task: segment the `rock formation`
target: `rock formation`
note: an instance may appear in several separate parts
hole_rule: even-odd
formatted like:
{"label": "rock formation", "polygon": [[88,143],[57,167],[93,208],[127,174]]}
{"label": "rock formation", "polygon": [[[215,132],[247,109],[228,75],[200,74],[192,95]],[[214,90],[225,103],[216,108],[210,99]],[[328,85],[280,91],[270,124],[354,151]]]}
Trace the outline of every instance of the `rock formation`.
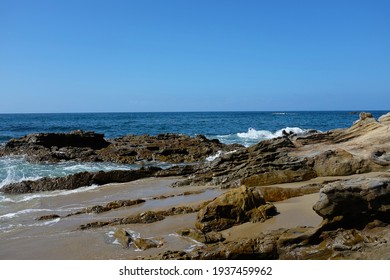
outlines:
{"label": "rock formation", "polygon": [[243,187],[229,191],[213,200],[213,201],[206,205],[199,211],[197,221],[195,227],[204,233],[212,231],[220,231],[238,224],[244,223],[250,221],[254,222],[263,221],[276,214],[276,209],[271,203],[266,203],[262,196],[256,189],[243,186]]}
{"label": "rock formation", "polygon": [[364,228],[370,222],[377,220],[390,224],[390,173],[388,177],[368,178],[364,178],[352,179],[347,181],[330,183],[321,189],[320,194],[320,199],[313,207],[317,214],[324,218],[326,222],[326,227],[334,229],[341,228]]}
{"label": "rock formation", "polygon": [[32,134],[16,139],[11,139],[4,147],[0,148],[0,156],[19,155],[26,155],[28,160],[32,162],[55,162],[68,161],[93,162],[101,161],[130,164],[139,162],[156,161],[173,163],[194,162],[204,161],[207,156],[215,154],[219,151],[229,151],[243,147],[237,144],[231,145],[222,144],[216,139],[210,140],[201,135],[194,137],[177,134],[160,134],[156,136],[144,135],[130,135],[118,138],[107,140],[104,139],[104,135],[91,132],[86,132],[78,130],[68,133],[44,133]]}
{"label": "rock formation", "polygon": [[92,162],[101,160],[95,151],[107,147],[110,143],[104,139],[104,135],[92,132],[86,132],[79,130],[68,133],[42,133],[32,134],[16,139],[12,139],[8,142],[6,144],[0,154],[1,155],[26,155],[31,162],[55,162],[72,160],[73,161],[88,161]]}
{"label": "rock formation", "polygon": [[359,120],[347,129],[340,129],[322,133],[318,132],[307,135],[288,135],[279,138],[267,140],[247,148],[240,149],[233,153],[223,155],[211,162],[201,166],[186,180],[176,183],[175,186],[210,184],[226,187],[237,187],[241,185],[252,186],[261,186],[291,182],[303,181],[320,176],[340,176],[387,170],[386,169],[390,164],[390,132],[390,124],[388,115],[383,116],[380,122],[376,121],[370,113],[362,113]]}
{"label": "rock formation", "polygon": [[119,183],[128,182],[152,176],[162,169],[155,167],[150,167],[148,168],[142,168],[138,170],[117,170],[105,172],[104,171],[96,172],[83,172],[65,176],[66,177],[49,178],[47,177],[33,181],[29,180],[16,183],[12,183],[4,186],[1,190],[2,192],[15,194],[20,193],[30,193],[43,191],[64,190],[70,190],[86,186],[90,186],[94,184],[101,185],[111,183]]}

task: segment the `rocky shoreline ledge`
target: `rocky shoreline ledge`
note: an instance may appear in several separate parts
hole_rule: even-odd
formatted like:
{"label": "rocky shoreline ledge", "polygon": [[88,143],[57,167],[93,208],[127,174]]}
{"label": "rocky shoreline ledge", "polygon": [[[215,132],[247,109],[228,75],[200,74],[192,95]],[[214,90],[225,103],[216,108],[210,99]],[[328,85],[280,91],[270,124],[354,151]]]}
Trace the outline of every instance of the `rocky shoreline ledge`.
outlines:
{"label": "rocky shoreline ledge", "polygon": [[[121,163],[132,163],[154,161],[189,164],[165,169],[153,167],[130,171],[84,172],[60,178],[45,178],[35,181],[26,181],[4,186],[0,191],[13,194],[76,188],[93,184],[121,183],[151,177],[184,176],[184,180],[178,180],[172,187],[204,186],[219,187],[225,191],[221,196],[197,205],[140,213],[115,219],[102,220],[81,225],[78,230],[90,230],[108,226],[112,227],[135,223],[152,223],[161,221],[168,216],[198,213],[192,228],[178,228],[176,232],[185,238],[193,239],[204,244],[191,251],[173,251],[168,249],[145,259],[390,259],[390,252],[390,113],[375,120],[370,113],[361,113],[359,119],[350,128],[321,132],[313,131],[306,135],[286,134],[282,137],[264,141],[249,147],[237,145],[225,145],[216,140],[210,140],[202,136],[192,137],[174,134],[136,136],[131,135],[107,141],[102,134],[79,131],[61,134],[50,133],[29,135],[18,139],[11,139],[0,151],[0,156],[25,155],[30,162],[103,161]],[[253,232],[252,237],[228,238],[232,232],[249,223],[267,225],[284,212],[279,212],[276,202],[287,201],[292,198],[319,193],[318,199],[308,211],[314,211],[323,219],[319,225],[312,227],[303,226]],[[164,241],[134,240],[124,228],[119,226],[115,235],[124,248],[134,247],[146,250],[155,246],[164,250]],[[84,213],[92,212],[96,214],[121,207],[131,207],[145,202],[140,200],[122,201],[84,209]],[[65,219],[54,213],[42,219]],[[219,154],[213,161],[204,161],[208,157]]]}

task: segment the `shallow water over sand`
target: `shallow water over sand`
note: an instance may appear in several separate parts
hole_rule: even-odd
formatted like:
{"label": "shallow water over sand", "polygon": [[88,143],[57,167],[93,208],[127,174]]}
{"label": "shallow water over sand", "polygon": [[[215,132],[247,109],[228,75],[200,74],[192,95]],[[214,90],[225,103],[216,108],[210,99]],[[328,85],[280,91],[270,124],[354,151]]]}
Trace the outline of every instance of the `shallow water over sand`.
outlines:
{"label": "shallow water over sand", "polygon": [[[189,250],[198,244],[194,241],[177,236],[176,231],[181,228],[193,227],[196,217],[196,213],[180,215],[168,217],[162,221],[146,225],[136,224],[107,227],[82,231],[77,229],[79,225],[101,220],[106,221],[115,218],[120,218],[150,210],[163,210],[174,206],[189,205],[196,205],[203,201],[209,200],[221,194],[221,190],[199,187],[173,188],[169,186],[179,178],[170,178],[158,179],[150,178],[123,184],[115,184],[82,188],[74,191],[62,191],[23,195],[4,195],[4,202],[0,209],[0,259],[130,259],[145,255],[149,255],[168,250]],[[164,241],[163,247],[143,251],[139,251],[132,247],[124,249],[118,244],[113,236],[114,231],[121,227],[143,238],[152,238]],[[138,198],[146,199],[145,203],[128,207],[121,208],[100,214],[84,214],[50,220],[38,221],[37,218],[44,215],[53,214],[64,216],[90,206],[101,205],[117,200],[133,200]],[[204,190],[204,192],[185,196],[179,195],[187,191],[197,191]],[[168,198],[153,200],[151,199],[163,195],[177,195]]]}

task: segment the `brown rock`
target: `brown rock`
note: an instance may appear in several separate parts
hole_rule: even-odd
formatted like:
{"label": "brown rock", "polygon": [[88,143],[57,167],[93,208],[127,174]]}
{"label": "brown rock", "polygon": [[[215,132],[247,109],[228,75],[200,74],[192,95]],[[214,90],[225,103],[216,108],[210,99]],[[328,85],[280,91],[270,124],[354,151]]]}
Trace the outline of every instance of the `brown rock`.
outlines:
{"label": "brown rock", "polygon": [[150,239],[138,238],[136,239],[135,239],[133,243],[136,248],[143,251],[148,249],[160,247],[163,245],[163,242]]}
{"label": "brown rock", "polygon": [[340,227],[349,228],[362,228],[370,222],[375,220],[379,220],[387,223],[390,222],[390,178],[380,178],[370,179],[363,178],[353,179],[346,181],[330,183],[320,190],[320,199],[313,207],[317,214],[324,218],[327,222],[326,228],[331,229]]}
{"label": "brown rock", "polygon": [[239,188],[229,191],[213,200],[199,211],[196,224],[196,228],[203,232],[218,231],[232,227],[232,226],[250,221],[261,221],[266,219],[270,216],[276,214],[276,211],[274,206],[265,202],[259,191],[254,188],[248,188],[243,186]]}
{"label": "brown rock", "polygon": [[129,233],[123,229],[117,229],[114,234],[114,236],[122,246],[124,248],[128,248],[129,245],[132,241],[132,239]]}
{"label": "brown rock", "polygon": [[318,176],[342,176],[354,174],[359,173],[364,173],[369,171],[368,163],[363,159],[353,155],[345,150],[339,149],[335,149],[326,151],[314,157],[314,164],[313,168],[317,175]]}
{"label": "brown rock", "polygon": [[50,220],[60,218],[60,216],[56,214],[52,214],[48,215],[45,215],[38,218],[37,220]]}
{"label": "brown rock", "polygon": [[323,185],[317,184],[308,184],[310,185],[300,187],[298,188],[287,188],[281,187],[267,186],[259,187],[259,189],[264,199],[269,202],[274,202],[281,201],[294,197],[296,197],[319,192],[322,186]]}
{"label": "brown rock", "polygon": [[224,241],[225,239],[220,232],[212,232],[204,233],[196,229],[182,229],[184,230],[179,230],[178,233],[182,236],[187,237],[202,243],[209,244],[220,242]]}
{"label": "brown rock", "polygon": [[6,193],[30,193],[43,191],[64,190],[70,190],[95,184],[100,185],[111,183],[120,183],[132,181],[153,176],[157,172],[162,169],[155,167],[150,167],[148,168],[142,168],[138,170],[117,170],[105,172],[101,171],[96,173],[90,172],[81,172],[63,177],[51,178],[47,177],[32,181],[31,180],[8,184],[2,188],[2,191]]}

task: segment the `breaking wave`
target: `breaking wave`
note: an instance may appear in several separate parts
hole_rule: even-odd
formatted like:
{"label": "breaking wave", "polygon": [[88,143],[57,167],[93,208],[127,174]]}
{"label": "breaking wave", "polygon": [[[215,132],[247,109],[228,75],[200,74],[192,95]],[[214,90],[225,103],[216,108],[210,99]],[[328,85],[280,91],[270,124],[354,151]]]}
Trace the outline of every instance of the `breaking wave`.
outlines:
{"label": "breaking wave", "polygon": [[241,132],[233,134],[223,135],[217,135],[216,138],[222,142],[228,144],[238,143],[248,147],[249,146],[257,143],[263,140],[266,140],[283,136],[283,130],[288,134],[294,133],[300,135],[305,134],[311,130],[307,129],[303,129],[298,127],[286,127],[284,128],[273,132],[266,130],[257,130],[254,128],[250,128],[245,132]]}

